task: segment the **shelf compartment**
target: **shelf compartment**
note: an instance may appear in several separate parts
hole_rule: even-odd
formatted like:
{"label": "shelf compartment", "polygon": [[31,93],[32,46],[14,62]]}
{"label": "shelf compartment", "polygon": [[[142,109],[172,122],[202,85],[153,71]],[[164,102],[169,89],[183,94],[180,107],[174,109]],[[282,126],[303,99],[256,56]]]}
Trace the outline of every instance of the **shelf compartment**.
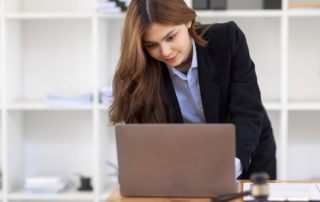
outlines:
{"label": "shelf compartment", "polygon": [[4,0],[6,5],[5,10],[7,12],[18,12],[22,13],[29,12],[49,12],[53,13],[60,12],[70,12],[72,13],[91,12],[93,11],[94,1],[90,0],[57,0],[53,1],[49,0]]}
{"label": "shelf compartment", "polygon": [[94,106],[89,104],[80,104],[64,105],[58,104],[60,105],[49,104],[45,104],[42,102],[16,102],[18,103],[13,103],[7,106],[8,110],[12,111],[16,111],[23,110],[21,111],[34,110],[42,110],[44,111],[49,110],[53,111],[58,110],[62,110],[71,111],[76,110],[74,111],[81,110],[93,110],[94,108]]}
{"label": "shelf compartment", "polygon": [[[280,124],[281,117],[281,113],[277,111],[269,111],[268,109],[267,113],[271,122],[271,124],[273,131],[274,136],[276,144],[277,151],[276,156],[278,161],[279,161],[281,156],[280,154],[282,146],[280,141],[281,137],[281,122]],[[279,171],[278,174],[279,176]],[[282,162],[282,159],[281,160]]]}
{"label": "shelf compartment", "polygon": [[203,18],[240,18],[244,17],[267,18],[280,18],[282,14],[281,11],[273,10],[223,10],[225,11],[217,10],[213,10],[199,11],[200,10],[196,11],[198,17]]}
{"label": "shelf compartment", "polygon": [[[196,12],[198,17],[203,18],[217,18],[215,17],[222,18],[226,17],[228,18],[232,18],[237,17],[235,18],[244,17],[251,17],[272,18],[278,18],[282,16],[282,15],[281,11],[275,10],[222,10],[224,11],[218,10],[197,10]],[[124,19],[125,17],[125,13],[98,13],[98,18],[103,19]]]}
{"label": "shelf compartment", "polygon": [[[1,178],[0,183],[0,202],[2,199],[3,194],[2,191],[4,183],[3,178],[4,180],[3,175],[3,166],[5,165],[3,157],[4,156],[3,153],[4,150],[3,149],[5,145],[4,146],[3,131],[3,120],[1,115],[0,120],[0,177],[1,175],[0,180]],[[0,113],[2,113],[1,111],[0,109]]]}
{"label": "shelf compartment", "polygon": [[4,62],[3,58],[4,56],[3,47],[2,45],[4,40],[3,35],[3,28],[2,24],[3,22],[1,18],[2,18],[1,7],[1,1],[0,4],[0,111],[2,107],[3,92],[2,94],[2,82],[3,84],[2,80],[4,75],[3,76],[4,71],[3,70],[4,66]]}
{"label": "shelf compartment", "polygon": [[8,198],[9,200],[18,202],[21,201],[42,201],[40,202],[49,201],[73,201],[75,202],[80,201],[84,201],[84,202],[88,201],[93,201],[94,197],[93,193],[91,192],[86,193],[74,191],[75,192],[68,192],[56,194],[28,194],[21,192],[15,192],[9,193]]}
{"label": "shelf compartment", "polygon": [[101,188],[100,188],[103,192],[110,193],[114,187],[118,186],[118,182],[117,169],[118,165],[117,160],[116,143],[115,136],[115,130],[114,126],[110,122],[108,116],[107,111],[100,111],[99,114],[99,121],[100,119],[99,126],[99,166],[100,170],[99,175],[100,182],[99,183]]}
{"label": "shelf compartment", "polygon": [[92,45],[91,20],[73,20],[69,21],[59,20],[46,20],[42,21],[34,20],[14,20],[7,23],[6,57],[7,87],[7,93],[8,103],[21,102],[41,102],[47,94],[54,95],[77,95],[90,94],[93,90],[92,57]]}
{"label": "shelf compartment", "polygon": [[88,19],[88,20],[93,16],[89,13],[81,13],[77,14],[71,13],[10,13],[5,15],[5,19],[10,20],[27,20],[29,19],[34,20],[38,19],[39,20],[58,19]]}
{"label": "shelf compartment", "polygon": [[113,19],[124,20],[125,16],[125,13],[98,13],[97,15],[100,20]]}
{"label": "shelf compartment", "polygon": [[294,102],[296,103],[292,102],[294,103],[289,103],[288,106],[288,110],[291,111],[320,111],[320,102]]}
{"label": "shelf compartment", "polygon": [[289,10],[298,11],[319,11],[320,6],[319,1],[315,0],[288,0],[288,8]]}
{"label": "shelf compartment", "polygon": [[[280,32],[281,34],[280,26],[281,18],[255,18],[248,17],[244,18],[201,18],[200,22],[205,24],[208,23],[219,23],[231,21],[235,21],[240,28],[246,36],[247,41],[249,48],[250,54],[252,59],[255,64],[255,69],[258,77],[258,81],[263,101],[268,103],[272,102],[276,102],[280,103],[281,92],[280,91],[281,81],[280,77],[281,73],[280,42]],[[264,26],[259,27],[259,29],[255,28],[260,25],[263,24]],[[265,37],[265,33],[268,33],[268,37]]]}
{"label": "shelf compartment", "polygon": [[289,56],[288,60],[289,64],[288,69],[288,96],[289,102],[320,102],[320,92],[318,86],[320,86],[320,48],[318,44],[320,44],[320,38],[318,37],[320,34],[319,18],[294,18],[289,20]]}
{"label": "shelf compartment", "polygon": [[105,202],[107,198],[111,195],[114,189],[115,188],[117,187],[114,187],[110,189],[111,190],[106,191],[99,196],[101,197],[99,197],[101,202]]}
{"label": "shelf compartment", "polygon": [[320,165],[316,157],[319,152],[319,148],[320,138],[319,134],[320,128],[319,122],[320,112],[289,112],[289,130],[288,141],[287,174],[287,179],[293,179],[297,180],[301,179],[305,180],[312,179],[319,179],[320,177],[319,173]]}
{"label": "shelf compartment", "polygon": [[293,18],[308,17],[320,17],[320,9],[291,9],[289,10],[288,11],[288,16]]}
{"label": "shelf compartment", "polygon": [[75,174],[81,174],[85,176],[93,177],[93,149],[93,121],[91,112],[79,111],[68,112],[62,111],[30,111],[18,112],[8,112],[8,161],[9,192],[15,192],[21,189],[25,178],[36,176],[59,176],[64,177],[71,182],[70,190],[74,189],[79,186],[79,177]]}
{"label": "shelf compartment", "polygon": [[[265,7],[264,0],[240,0],[242,1],[236,0],[226,0],[226,10],[265,10]],[[185,1],[189,4],[187,5],[193,5],[193,0]],[[274,10],[281,10],[281,8],[277,9]],[[214,12],[220,10],[213,10]],[[280,1],[282,0],[278,0]]]}
{"label": "shelf compartment", "polygon": [[98,44],[98,73],[99,87],[104,86],[112,86],[112,82],[114,74],[120,55],[121,35],[123,24],[123,20],[119,19],[100,19],[98,25],[99,25]]}
{"label": "shelf compartment", "polygon": [[[253,19],[249,17],[243,18],[217,18],[213,19],[205,15],[207,17],[200,18],[200,22],[205,23],[227,22],[235,19],[236,22],[245,33],[247,36],[251,56],[256,65],[256,70],[261,91],[264,102],[280,102],[280,59],[280,18],[255,18]],[[99,71],[98,75],[99,79],[99,86],[111,86],[114,73],[120,54],[120,46],[121,40],[120,35],[123,24],[122,19],[100,19],[99,24],[99,38],[98,36],[99,52],[98,61]],[[254,28],[260,24],[265,24],[261,29],[256,29]],[[265,33],[268,33],[268,38],[264,37]],[[110,45],[112,47],[107,49]],[[273,105],[272,107],[278,108]]]}
{"label": "shelf compartment", "polygon": [[280,111],[282,107],[281,108],[281,103],[279,102],[264,102],[263,104],[266,109],[266,110],[271,111]]}
{"label": "shelf compartment", "polygon": [[[246,9],[255,10],[259,9],[260,10],[264,10],[264,1],[267,1],[265,0],[240,0],[242,1],[236,0],[227,0],[227,8],[230,9]],[[281,8],[277,9],[280,10],[280,9]],[[280,1],[282,0],[278,0]]]}

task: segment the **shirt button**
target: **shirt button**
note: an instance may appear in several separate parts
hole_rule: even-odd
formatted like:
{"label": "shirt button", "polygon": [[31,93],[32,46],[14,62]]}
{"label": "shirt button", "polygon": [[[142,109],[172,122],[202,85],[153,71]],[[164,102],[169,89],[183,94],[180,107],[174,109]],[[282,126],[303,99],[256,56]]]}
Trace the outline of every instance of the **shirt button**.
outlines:
{"label": "shirt button", "polygon": [[203,108],[200,108],[200,112],[203,112]]}

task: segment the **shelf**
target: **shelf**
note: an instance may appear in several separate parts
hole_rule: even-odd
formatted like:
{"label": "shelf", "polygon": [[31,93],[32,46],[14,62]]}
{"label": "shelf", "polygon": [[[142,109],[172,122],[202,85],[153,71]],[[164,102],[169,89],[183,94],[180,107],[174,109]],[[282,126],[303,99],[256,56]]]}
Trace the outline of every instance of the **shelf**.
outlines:
{"label": "shelf", "polygon": [[105,192],[100,195],[99,199],[105,201],[111,194],[113,190],[113,188],[109,189],[111,190]]}
{"label": "shelf", "polygon": [[99,104],[98,108],[101,110],[108,110],[111,104],[112,103],[108,104]]}
{"label": "shelf", "polygon": [[288,110],[291,111],[320,111],[320,103],[318,102],[299,102],[295,103],[289,103],[288,106]]}
{"label": "shelf", "polygon": [[265,108],[266,108],[267,111],[280,111],[281,109],[281,104],[277,102],[266,102],[264,103],[263,103]]}
{"label": "shelf", "polygon": [[54,0],[56,1],[48,0],[3,0],[4,2],[5,8],[5,12],[11,12],[28,13],[32,12],[35,13],[48,12],[52,13],[63,12],[69,12],[78,13],[89,12],[93,10],[94,2],[94,0]]}
{"label": "shelf", "polygon": [[48,200],[53,201],[51,200],[60,201],[89,201],[94,199],[94,196],[92,192],[84,193],[79,192],[75,191],[69,191],[71,192],[66,192],[55,194],[30,194],[21,192],[17,192],[9,193],[9,197],[8,195],[9,200],[14,200],[33,201],[41,201]]}
{"label": "shelf", "polygon": [[315,18],[292,18],[288,20],[289,31],[288,38],[289,45],[288,54],[288,97],[289,103],[294,102],[306,102],[310,101],[315,102],[320,102],[320,92],[318,86],[320,86],[320,48],[318,44],[320,44],[320,37],[319,39],[320,32],[319,19]]}
{"label": "shelf", "polygon": [[125,13],[99,13],[97,14],[98,18],[103,19],[124,19],[125,17]]}
{"label": "shelf", "polygon": [[[266,109],[266,110],[275,111],[280,111],[281,109],[281,104],[278,102],[265,102],[263,103]],[[99,104],[99,107],[97,107],[101,110],[105,110],[109,109],[110,105]]]}
{"label": "shelf", "polygon": [[[199,17],[209,18],[222,17],[260,17],[264,18],[275,17],[275,18],[280,17],[283,15],[287,15],[290,17],[320,17],[320,9],[303,9],[299,10],[293,9],[287,11],[287,14],[280,10],[222,10],[224,11],[218,10],[201,10],[195,11]],[[11,12],[4,14],[5,19],[12,20],[35,19],[40,19],[38,20],[45,19],[89,19],[95,16],[101,19],[124,19],[126,13],[111,13],[113,12],[107,13],[93,13],[89,12],[85,13],[55,13],[51,12],[43,13],[38,12],[18,13]]]}
{"label": "shelf", "polygon": [[78,95],[90,93],[93,89],[92,57],[91,51],[92,49],[92,39],[91,24],[90,20],[86,20],[64,21],[66,20],[28,21],[9,21],[6,25],[6,30],[7,36],[5,49],[7,52],[6,57],[7,77],[7,81],[6,85],[8,102],[22,99],[27,100],[43,100],[47,94],[54,95]]}
{"label": "shelf", "polygon": [[98,62],[97,66],[98,70],[98,86],[107,86],[111,87],[114,73],[118,62],[118,58],[120,58],[120,52],[121,36],[124,20],[119,18],[120,19],[114,18],[114,20],[104,20],[108,18],[98,20],[99,32],[97,37],[101,45],[98,47],[98,52],[97,56]]}
{"label": "shelf", "polygon": [[10,14],[5,14],[5,19],[12,20],[36,20],[55,19],[66,19],[64,20],[71,19],[91,19],[92,15],[89,13],[77,14],[71,13],[8,13]]}
{"label": "shelf", "polygon": [[[115,126],[110,122],[108,113],[110,105],[98,103],[98,89],[103,86],[112,86],[112,81],[120,53],[121,35],[126,13],[100,12],[96,8],[99,0],[0,0],[0,90],[0,110],[2,114],[0,118],[0,143],[1,153],[0,159],[7,170],[3,179],[6,193],[0,194],[0,201],[11,202],[29,201],[34,202],[62,201],[104,202],[118,182],[113,165],[117,164],[117,158],[115,135]],[[254,62],[263,102],[271,121],[277,145],[278,173],[280,179],[319,177],[320,164],[305,157],[319,152],[320,139],[318,134],[320,115],[320,46],[320,9],[288,9],[286,4],[282,10],[263,10],[263,0],[228,0],[228,10],[196,10],[200,23],[214,23],[235,21],[245,34],[251,57]],[[30,176],[52,174],[71,176],[71,181],[78,184],[78,178],[74,176],[75,171],[92,177],[92,184],[96,191],[88,193],[81,193],[74,191],[53,195],[44,195],[28,194],[16,189],[22,187],[24,179]],[[90,94],[94,94],[94,102],[87,104],[63,105],[45,104],[44,99],[48,94],[65,95]],[[303,168],[311,163],[316,166]],[[188,4],[192,6],[192,0],[186,0]],[[287,4],[291,0],[281,0]]]}
{"label": "shelf", "polygon": [[291,17],[320,17],[320,9],[289,9],[287,12],[288,16]]}
{"label": "shelf", "polygon": [[212,10],[214,11],[207,10],[209,11],[196,11],[197,15],[201,18],[202,17],[206,18],[219,17],[235,17],[233,18],[242,17],[261,17],[265,18],[274,17],[281,17],[282,13],[281,11],[277,10],[266,10],[268,11],[262,10],[230,10],[220,11]]}
{"label": "shelf", "polygon": [[[274,18],[278,18],[282,16],[297,17],[320,17],[320,8],[319,10],[313,9],[315,10],[309,9],[311,10],[288,10],[287,13],[284,12],[280,10],[222,10],[224,11],[218,10],[197,10],[196,12],[199,18],[200,17],[206,18],[225,17],[255,17],[270,18],[268,17]],[[97,16],[102,19],[122,19],[125,17],[125,13],[98,13]]]}
{"label": "shelf", "polygon": [[65,112],[49,111],[25,111],[21,112],[13,111],[8,111],[8,125],[7,127],[9,136],[7,140],[8,148],[8,159],[15,159],[15,161],[9,161],[8,164],[8,190],[15,190],[23,185],[24,179],[31,176],[61,176],[68,180],[73,185],[79,184],[79,179],[76,175],[76,173],[93,178],[94,174],[94,155],[93,128],[92,113],[84,111]]}
{"label": "shelf", "polygon": [[100,172],[99,170],[100,182],[100,191],[101,189],[100,198],[102,199],[107,196],[111,192],[114,187],[118,186],[118,182],[117,169],[118,165],[117,156],[116,146],[115,129],[114,125],[110,123],[107,112],[102,110],[99,114],[99,143],[98,143],[100,150],[98,155]]}
{"label": "shelf", "polygon": [[51,111],[58,110],[71,110],[69,111],[76,110],[93,110],[93,104],[91,105],[80,104],[64,105],[55,105],[47,104],[40,102],[17,102],[19,103],[8,104],[8,110],[53,110]]}
{"label": "shelf", "polygon": [[288,170],[288,179],[301,179],[305,180],[312,179],[319,179],[320,177],[319,170],[320,164],[316,157],[319,152],[319,146],[320,138],[319,133],[320,127],[319,122],[320,112],[316,111],[300,112],[289,112],[288,150],[287,155]]}

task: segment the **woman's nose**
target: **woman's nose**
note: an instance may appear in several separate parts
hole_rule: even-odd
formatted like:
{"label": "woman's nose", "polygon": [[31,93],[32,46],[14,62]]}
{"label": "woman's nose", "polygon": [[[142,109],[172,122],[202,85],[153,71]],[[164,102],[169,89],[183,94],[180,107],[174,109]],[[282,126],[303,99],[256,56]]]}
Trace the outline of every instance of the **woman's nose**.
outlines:
{"label": "woman's nose", "polygon": [[169,45],[162,45],[161,48],[161,54],[166,57],[170,55],[171,51],[171,49]]}

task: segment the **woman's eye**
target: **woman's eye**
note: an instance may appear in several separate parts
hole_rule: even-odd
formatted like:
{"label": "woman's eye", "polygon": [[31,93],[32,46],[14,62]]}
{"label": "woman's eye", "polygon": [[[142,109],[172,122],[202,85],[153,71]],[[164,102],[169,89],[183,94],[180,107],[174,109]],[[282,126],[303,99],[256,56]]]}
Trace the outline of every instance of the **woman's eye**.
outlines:
{"label": "woman's eye", "polygon": [[167,41],[173,41],[175,39],[176,35],[176,34],[173,35],[167,38]]}
{"label": "woman's eye", "polygon": [[154,44],[149,44],[145,46],[147,49],[151,49],[156,47],[156,45]]}

